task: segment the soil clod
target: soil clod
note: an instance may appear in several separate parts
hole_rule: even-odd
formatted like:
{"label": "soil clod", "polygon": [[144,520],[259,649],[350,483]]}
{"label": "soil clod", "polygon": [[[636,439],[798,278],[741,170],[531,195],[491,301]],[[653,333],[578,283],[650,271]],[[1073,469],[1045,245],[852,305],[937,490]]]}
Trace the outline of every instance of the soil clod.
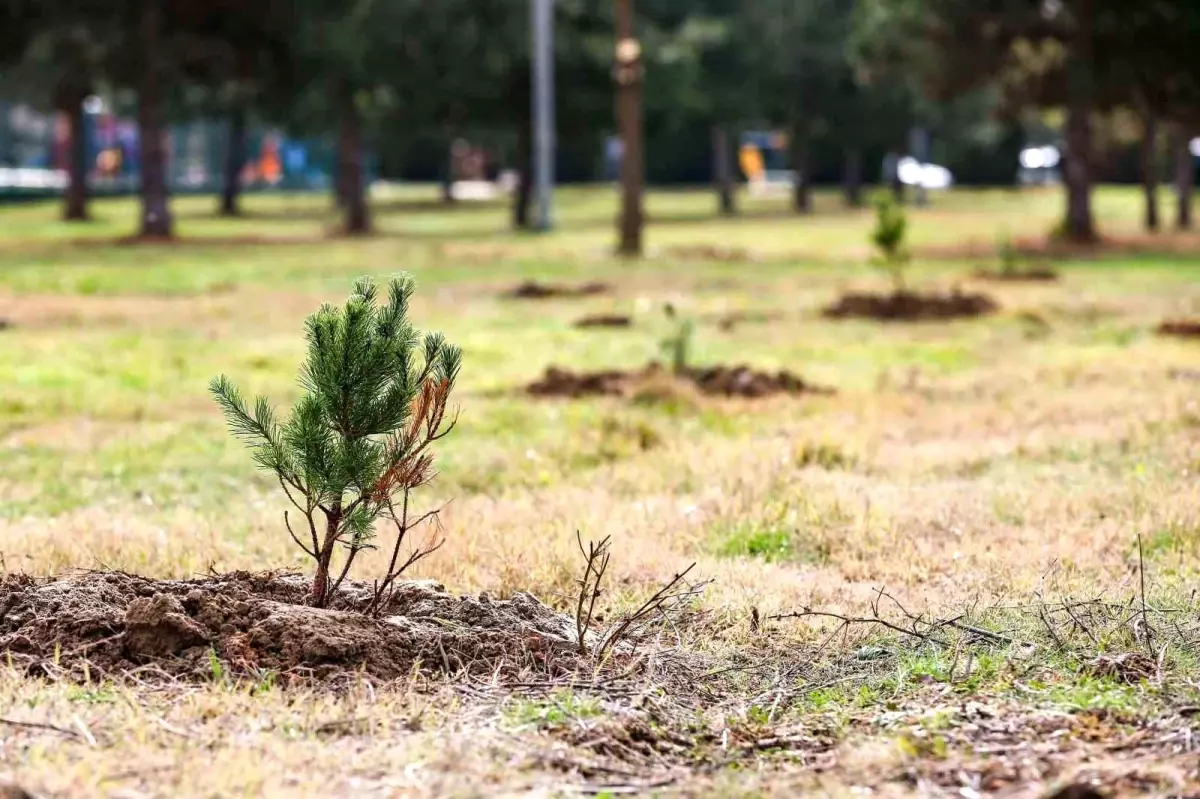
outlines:
{"label": "soil clod", "polygon": [[578,328],[595,328],[599,327],[608,328],[627,328],[632,326],[632,319],[629,315],[611,314],[596,314],[582,317],[575,322],[574,326]]}
{"label": "soil clod", "polygon": [[1158,334],[1164,336],[1171,336],[1187,338],[1200,338],[1200,319],[1179,319],[1175,320],[1168,320],[1161,323],[1157,330]]}
{"label": "soil clod", "polygon": [[552,676],[572,672],[579,656],[571,637],[571,622],[528,594],[518,593],[506,601],[453,595],[434,582],[403,583],[378,618],[361,612],[372,600],[368,584],[347,583],[328,610],[306,606],[308,579],[295,575],[237,573],[189,580],[152,580],[128,574],[91,572],[47,580],[12,575],[0,581],[0,652],[32,673],[82,672],[85,661],[90,674],[119,674],[150,663],[168,679],[211,679],[214,656],[228,674],[260,674],[267,670],[288,677],[328,678],[363,673],[382,679],[402,677],[416,668],[453,674],[491,674],[496,670],[532,670]]}
{"label": "soil clod", "polygon": [[900,291],[889,294],[851,293],[844,295],[834,304],[824,310],[823,315],[828,318],[866,318],[884,321],[917,321],[977,317],[995,312],[1000,306],[985,294],[966,293],[956,290],[946,294]]}
{"label": "soil clod", "polygon": [[1028,267],[1017,269],[1001,269],[997,270],[984,268],[977,269],[973,274],[974,278],[979,280],[1001,282],[1051,282],[1060,279],[1057,271],[1048,267]]}
{"label": "soil clod", "polygon": [[667,380],[672,380],[694,388],[705,395],[752,398],[781,394],[815,393],[828,394],[831,390],[807,384],[801,377],[785,370],[773,373],[755,370],[746,365],[690,368],[679,374],[673,374],[655,362],[634,371],[611,370],[588,372],[578,372],[553,366],[548,368],[542,378],[528,386],[528,392],[535,396],[577,398],[591,396],[633,397],[643,390]]}
{"label": "soil clod", "polygon": [[544,299],[592,296],[611,293],[611,286],[606,283],[593,281],[577,285],[570,285],[546,283],[531,280],[524,282],[507,292],[506,296],[515,299]]}

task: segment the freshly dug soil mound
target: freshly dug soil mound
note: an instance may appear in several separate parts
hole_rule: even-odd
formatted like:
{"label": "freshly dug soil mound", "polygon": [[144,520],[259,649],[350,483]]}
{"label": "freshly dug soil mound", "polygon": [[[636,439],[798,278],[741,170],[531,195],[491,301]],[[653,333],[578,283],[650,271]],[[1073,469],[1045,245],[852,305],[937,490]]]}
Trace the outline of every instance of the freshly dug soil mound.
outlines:
{"label": "freshly dug soil mound", "polygon": [[578,328],[593,328],[597,327],[616,328],[626,328],[632,326],[632,319],[629,315],[609,314],[598,314],[581,317],[573,325]]}
{"label": "freshly dug soil mound", "polygon": [[1168,320],[1161,323],[1157,330],[1158,335],[1191,338],[1200,338],[1200,319],[1182,319],[1178,320]]}
{"label": "freshly dug soil mound", "polygon": [[1054,269],[1047,267],[1032,267],[1014,270],[993,270],[981,268],[972,273],[974,278],[981,280],[1000,282],[1046,282],[1058,280],[1059,274]]}
{"label": "freshly dug soil mound", "polygon": [[528,670],[553,675],[572,672],[578,658],[571,636],[572,623],[528,594],[518,593],[508,600],[451,595],[435,582],[403,583],[377,619],[357,612],[369,604],[371,593],[367,584],[355,583],[341,589],[332,609],[318,609],[304,605],[309,580],[296,575],[236,573],[191,580],[151,580],[123,573],[88,573],[47,580],[12,575],[0,581],[0,655],[36,674],[81,673],[85,660],[91,675],[114,675],[153,664],[153,671],[169,678],[211,679],[214,655],[226,673],[255,675],[270,669],[285,679],[326,678],[363,672],[384,679],[404,676],[415,666],[432,671],[479,674]]}
{"label": "freshly dug soil mound", "polygon": [[786,371],[774,373],[758,371],[744,365],[689,369],[680,375],[674,375],[655,362],[634,371],[611,370],[591,372],[577,372],[553,366],[548,368],[543,377],[528,387],[528,392],[534,396],[575,398],[591,396],[609,396],[632,397],[642,389],[661,383],[665,378],[683,382],[708,395],[755,398],[784,393],[789,394],[811,393],[830,394],[831,390],[810,385],[798,376]]}
{"label": "freshly dug soil mound", "polygon": [[612,287],[607,284],[600,282],[589,282],[574,286],[568,285],[541,283],[537,281],[527,281],[505,293],[507,297],[515,299],[542,299],[591,296],[609,293]]}
{"label": "freshly dug soil mound", "polygon": [[997,303],[986,295],[965,293],[955,291],[948,294],[926,294],[904,291],[885,295],[865,293],[853,293],[845,295],[835,304],[826,308],[822,314],[828,318],[846,318],[855,317],[891,321],[937,320],[980,316],[995,312],[998,308]]}
{"label": "freshly dug soil mound", "polygon": [[12,327],[12,323],[7,319],[0,317],[0,331],[8,329]]}

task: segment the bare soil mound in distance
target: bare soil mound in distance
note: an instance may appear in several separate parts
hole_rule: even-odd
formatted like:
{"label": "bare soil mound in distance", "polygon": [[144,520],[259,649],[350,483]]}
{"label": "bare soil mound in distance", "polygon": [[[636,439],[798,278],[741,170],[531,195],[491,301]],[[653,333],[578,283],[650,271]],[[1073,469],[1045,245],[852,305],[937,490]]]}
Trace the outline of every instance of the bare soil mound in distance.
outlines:
{"label": "bare soil mound in distance", "polygon": [[826,308],[822,314],[828,318],[865,318],[886,321],[922,321],[977,317],[995,312],[1000,306],[987,295],[954,291],[947,294],[900,291],[889,294],[853,293],[844,295],[834,304]]}
{"label": "bare soil mound in distance", "polygon": [[789,371],[769,372],[756,370],[744,365],[691,368],[676,375],[654,362],[641,369],[633,371],[613,370],[578,372],[554,366],[548,368],[543,376],[528,387],[528,392],[534,396],[575,398],[593,396],[631,397],[666,380],[673,380],[689,385],[704,395],[755,398],[781,394],[832,393],[829,389],[813,386]]}

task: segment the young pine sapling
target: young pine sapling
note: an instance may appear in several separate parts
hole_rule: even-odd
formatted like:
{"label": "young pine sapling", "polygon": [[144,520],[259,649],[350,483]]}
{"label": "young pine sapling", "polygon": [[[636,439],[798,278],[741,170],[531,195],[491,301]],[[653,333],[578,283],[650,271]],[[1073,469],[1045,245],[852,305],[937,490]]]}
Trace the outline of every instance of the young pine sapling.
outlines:
{"label": "young pine sapling", "polygon": [[871,241],[878,251],[872,262],[887,272],[892,278],[894,293],[899,294],[905,291],[905,271],[910,261],[910,254],[906,246],[907,228],[907,217],[903,208],[889,192],[881,192],[875,199],[876,225],[871,234]]}
{"label": "young pine sapling", "polygon": [[[316,607],[327,607],[359,554],[375,547],[375,522],[385,518],[397,529],[387,570],[376,582],[370,612],[378,611],[391,595],[395,581],[408,567],[441,545],[416,546],[402,560],[401,549],[411,531],[437,516],[437,510],[412,519],[410,494],[434,478],[432,445],[453,430],[456,418],[446,418],[447,404],[461,366],[461,350],[447,342],[440,333],[419,334],[407,318],[414,282],[406,275],[389,281],[387,304],[377,305],[377,288],[369,278],[359,279],[343,308],[326,304],[306,320],[307,356],[298,377],[304,393],[286,420],[280,422],[265,396],[257,398],[251,411],[237,388],[223,374],[212,381],[210,389],[224,413],[231,432],[253,447],[255,463],[274,474],[288,499],[302,515],[308,528],[297,535],[285,511],[285,524],[294,542],[316,563],[309,602]],[[339,550],[342,555],[339,569],[335,564]]]}

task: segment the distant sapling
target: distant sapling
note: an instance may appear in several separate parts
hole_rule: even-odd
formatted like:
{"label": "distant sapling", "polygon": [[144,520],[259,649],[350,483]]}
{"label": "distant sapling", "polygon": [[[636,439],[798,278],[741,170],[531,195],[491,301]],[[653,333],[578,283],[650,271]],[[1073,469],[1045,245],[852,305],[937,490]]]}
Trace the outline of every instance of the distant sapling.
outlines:
{"label": "distant sapling", "polygon": [[673,325],[672,333],[660,342],[660,349],[665,357],[669,360],[673,375],[683,375],[687,370],[692,348],[695,326],[694,320],[680,315],[672,302],[664,305],[664,312],[668,319]]}
{"label": "distant sapling", "polygon": [[910,254],[906,244],[907,232],[907,217],[903,208],[889,192],[881,192],[875,199],[876,225],[871,234],[871,241],[878,251],[872,262],[887,272],[892,279],[894,292],[899,294],[905,291],[905,271],[910,261]]}
{"label": "distant sapling", "polygon": [[[304,393],[282,423],[265,397],[258,397],[251,412],[238,389],[223,374],[212,381],[210,390],[225,414],[231,432],[251,445],[257,465],[274,473],[288,499],[302,515],[308,528],[297,536],[285,511],[285,524],[294,542],[316,562],[309,603],[326,608],[359,554],[375,547],[375,523],[383,518],[392,522],[397,530],[386,572],[376,580],[370,611],[377,611],[390,597],[395,581],[408,567],[440,546],[416,546],[402,560],[401,548],[411,530],[437,517],[437,510],[411,519],[410,494],[434,478],[432,444],[449,434],[457,418],[447,418],[447,405],[461,366],[461,352],[439,333],[419,334],[407,317],[414,285],[410,277],[404,276],[389,281],[387,305],[377,305],[377,288],[369,278],[359,279],[343,308],[326,304],[306,320],[307,356],[298,377]],[[340,568],[334,569],[337,552],[342,551]]]}

